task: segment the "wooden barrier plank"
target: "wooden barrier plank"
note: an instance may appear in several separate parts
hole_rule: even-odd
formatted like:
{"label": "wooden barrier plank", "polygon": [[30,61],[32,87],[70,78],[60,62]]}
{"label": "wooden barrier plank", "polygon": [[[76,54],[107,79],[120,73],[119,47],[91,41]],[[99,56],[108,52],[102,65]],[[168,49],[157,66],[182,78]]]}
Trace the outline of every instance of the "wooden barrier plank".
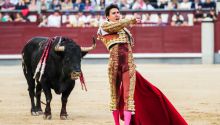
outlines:
{"label": "wooden barrier plank", "polygon": [[[167,26],[165,27],[131,27],[131,31],[135,40],[135,44],[134,51],[136,53],[201,53],[201,26],[185,27],[177,27]],[[47,28],[29,27],[31,26],[25,27],[25,25],[22,27],[14,27],[8,26],[8,28],[4,27],[0,27],[0,54],[19,54],[27,41],[33,37],[38,36],[54,37],[55,36],[66,36],[71,38],[75,40],[79,45],[86,46],[91,46],[92,36],[96,35],[97,28],[67,28],[63,27],[59,28]],[[97,41],[97,48],[91,52],[94,53],[100,54],[103,53],[108,53],[105,47],[101,42],[102,41]]]}

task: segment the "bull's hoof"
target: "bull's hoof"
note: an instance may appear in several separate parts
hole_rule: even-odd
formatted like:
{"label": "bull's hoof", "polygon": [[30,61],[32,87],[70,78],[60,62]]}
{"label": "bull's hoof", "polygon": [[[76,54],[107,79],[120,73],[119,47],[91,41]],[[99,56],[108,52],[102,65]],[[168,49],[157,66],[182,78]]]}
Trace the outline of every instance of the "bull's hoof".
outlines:
{"label": "bull's hoof", "polygon": [[59,119],[63,120],[67,120],[67,115],[64,115],[59,117],[61,118]]}
{"label": "bull's hoof", "polygon": [[36,108],[36,113],[37,111],[39,115],[40,115],[44,114],[41,108]]}
{"label": "bull's hoof", "polygon": [[39,113],[34,111],[32,111],[31,114],[33,116],[39,116]]}
{"label": "bull's hoof", "polygon": [[38,111],[39,116],[40,115],[43,115],[44,114],[43,111]]}
{"label": "bull's hoof", "polygon": [[52,115],[45,115],[44,113],[44,117],[43,115],[44,120],[51,120],[52,119]]}

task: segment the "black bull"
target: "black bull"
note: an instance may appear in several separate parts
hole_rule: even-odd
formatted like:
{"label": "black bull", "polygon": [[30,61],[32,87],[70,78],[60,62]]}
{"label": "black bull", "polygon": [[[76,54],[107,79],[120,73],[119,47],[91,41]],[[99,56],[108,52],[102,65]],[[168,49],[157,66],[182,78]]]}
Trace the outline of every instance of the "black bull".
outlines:
{"label": "black bull", "polygon": [[[64,37],[56,37],[51,39],[44,37],[35,37],[30,40],[24,47],[22,53],[22,61],[23,71],[28,84],[28,88],[29,94],[31,101],[31,115],[37,115],[42,114],[41,101],[41,94],[42,88],[45,95],[46,101],[46,105],[44,115],[44,119],[51,119],[51,109],[50,104],[52,99],[51,88],[58,94],[62,94],[61,101],[62,99],[62,106],[60,114],[60,119],[66,119],[67,117],[66,106],[68,98],[71,92],[75,85],[75,81],[79,76],[81,72],[81,58],[85,55],[91,50],[95,48],[96,44],[95,45],[95,40],[93,37],[93,45],[90,47],[81,47],[72,40],[68,38]],[[46,60],[44,65],[43,59]],[[39,71],[36,71],[38,66]],[[48,52],[44,51],[48,49]],[[38,65],[42,65],[39,68]],[[35,96],[36,98],[36,104],[35,101]],[[36,92],[34,91],[36,87]]]}

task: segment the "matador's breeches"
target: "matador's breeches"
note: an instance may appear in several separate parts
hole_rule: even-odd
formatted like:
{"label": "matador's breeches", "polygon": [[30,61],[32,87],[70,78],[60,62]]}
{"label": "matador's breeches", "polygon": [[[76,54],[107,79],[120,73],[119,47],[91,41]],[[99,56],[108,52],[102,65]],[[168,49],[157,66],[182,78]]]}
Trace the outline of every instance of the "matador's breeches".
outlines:
{"label": "matador's breeches", "polygon": [[135,67],[131,48],[129,44],[125,43],[122,44],[117,44],[113,46],[110,50],[110,54],[109,67],[108,72],[109,70],[109,80],[111,88],[111,98],[110,109],[113,110],[119,109],[122,105],[124,110],[134,111],[135,110],[134,103],[134,99],[135,79]]}

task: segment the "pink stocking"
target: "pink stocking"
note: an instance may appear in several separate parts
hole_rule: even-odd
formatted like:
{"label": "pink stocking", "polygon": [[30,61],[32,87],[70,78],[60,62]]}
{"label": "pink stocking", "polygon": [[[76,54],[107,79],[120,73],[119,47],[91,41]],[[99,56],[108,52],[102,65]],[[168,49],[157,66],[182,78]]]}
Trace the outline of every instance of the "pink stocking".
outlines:
{"label": "pink stocking", "polygon": [[129,111],[124,111],[124,125],[130,125],[131,117],[131,112]]}
{"label": "pink stocking", "polygon": [[113,110],[112,114],[113,114],[114,119],[115,123],[115,125],[120,125],[119,120],[119,110]]}

